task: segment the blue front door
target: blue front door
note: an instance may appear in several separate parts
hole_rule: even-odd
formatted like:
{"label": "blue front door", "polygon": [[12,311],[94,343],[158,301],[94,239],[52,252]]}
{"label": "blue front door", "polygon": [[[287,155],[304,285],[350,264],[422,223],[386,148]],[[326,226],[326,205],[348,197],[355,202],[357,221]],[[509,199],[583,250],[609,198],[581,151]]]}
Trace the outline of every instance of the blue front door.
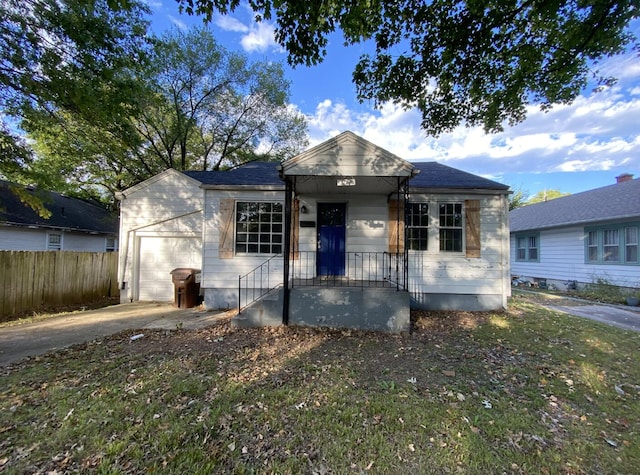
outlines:
{"label": "blue front door", "polygon": [[318,203],[318,238],[317,271],[317,276],[340,276],[345,275],[345,247],[346,233],[345,221],[346,203]]}

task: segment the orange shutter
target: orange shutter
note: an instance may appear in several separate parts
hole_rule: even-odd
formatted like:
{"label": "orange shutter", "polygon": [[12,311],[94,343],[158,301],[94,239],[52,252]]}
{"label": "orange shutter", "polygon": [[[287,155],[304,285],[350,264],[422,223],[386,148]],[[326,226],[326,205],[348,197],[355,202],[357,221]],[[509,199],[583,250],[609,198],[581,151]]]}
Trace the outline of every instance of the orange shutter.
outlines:
{"label": "orange shutter", "polygon": [[390,200],[388,208],[389,246],[389,252],[394,254],[404,252],[404,210],[402,206],[403,202],[396,200]]}
{"label": "orange shutter", "polygon": [[298,250],[299,242],[299,200],[294,199],[292,203],[291,223],[290,242],[290,256],[289,254],[291,260],[297,260],[299,257],[299,248]]}
{"label": "orange shutter", "polygon": [[229,259],[234,257],[234,207],[235,203],[234,199],[220,199],[220,209],[219,250],[219,259]]}
{"label": "orange shutter", "polygon": [[481,253],[480,236],[480,200],[465,200],[466,228],[466,257],[473,258],[479,258]]}

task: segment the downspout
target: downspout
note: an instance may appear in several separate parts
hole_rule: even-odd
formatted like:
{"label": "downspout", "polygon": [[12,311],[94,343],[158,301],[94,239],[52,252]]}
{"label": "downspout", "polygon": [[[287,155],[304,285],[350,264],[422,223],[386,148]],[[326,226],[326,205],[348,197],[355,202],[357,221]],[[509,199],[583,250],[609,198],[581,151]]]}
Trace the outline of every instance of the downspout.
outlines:
{"label": "downspout", "polygon": [[289,325],[289,320],[290,293],[289,284],[289,267],[291,240],[291,230],[292,188],[292,184],[288,178],[285,178],[285,227],[284,246],[283,279],[283,308],[282,321],[283,325]]}

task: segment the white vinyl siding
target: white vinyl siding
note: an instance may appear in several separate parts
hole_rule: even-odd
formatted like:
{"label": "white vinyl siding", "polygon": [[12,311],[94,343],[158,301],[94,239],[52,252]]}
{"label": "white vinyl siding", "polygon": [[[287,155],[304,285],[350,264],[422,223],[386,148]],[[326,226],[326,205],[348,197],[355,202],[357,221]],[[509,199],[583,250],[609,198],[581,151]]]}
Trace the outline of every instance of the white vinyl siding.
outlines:
{"label": "white vinyl siding", "polygon": [[512,275],[533,279],[539,278],[564,282],[571,280],[575,280],[581,283],[589,283],[601,278],[605,279],[611,283],[624,286],[638,281],[640,277],[637,265],[621,265],[617,263],[608,262],[590,263],[588,257],[593,245],[596,234],[580,226],[574,226],[555,230],[540,231],[539,247],[539,254],[540,258],[538,262],[525,262],[516,260],[516,237],[512,234],[511,269]]}
{"label": "white vinyl siding", "polygon": [[[203,192],[199,187],[199,183],[174,170],[169,170],[128,190],[126,195],[121,202],[118,277],[121,288],[120,295],[122,303],[140,298],[167,301],[173,299],[173,286],[169,272],[176,267],[202,268],[202,226]],[[185,248],[192,250],[186,254],[180,250]],[[159,250],[159,255],[154,257],[155,250]],[[103,237],[102,244],[104,250],[105,241]]]}

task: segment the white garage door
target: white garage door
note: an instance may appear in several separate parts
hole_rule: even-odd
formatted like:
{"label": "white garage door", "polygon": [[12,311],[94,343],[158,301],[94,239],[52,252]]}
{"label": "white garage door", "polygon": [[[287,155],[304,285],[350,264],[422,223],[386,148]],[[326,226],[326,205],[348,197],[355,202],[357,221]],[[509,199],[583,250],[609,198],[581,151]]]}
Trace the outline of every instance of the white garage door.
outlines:
{"label": "white garage door", "polygon": [[200,238],[188,237],[140,237],[140,257],[138,286],[139,292],[139,301],[172,301],[174,297],[174,286],[170,273],[175,268],[184,267],[200,269],[202,260],[202,247]]}

